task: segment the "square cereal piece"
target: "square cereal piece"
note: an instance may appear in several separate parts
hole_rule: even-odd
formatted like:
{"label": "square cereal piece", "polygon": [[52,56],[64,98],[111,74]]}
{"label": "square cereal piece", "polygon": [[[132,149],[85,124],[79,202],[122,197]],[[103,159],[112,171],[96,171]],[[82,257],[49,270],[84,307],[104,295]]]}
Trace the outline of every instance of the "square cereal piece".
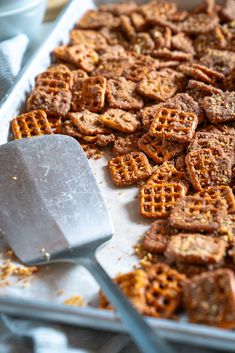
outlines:
{"label": "square cereal piece", "polygon": [[125,186],[134,184],[138,182],[146,179],[151,173],[152,169],[145,154],[141,152],[133,152],[128,154],[116,157],[109,161],[108,167],[113,181],[117,186]]}
{"label": "square cereal piece", "polygon": [[155,169],[153,173],[149,179],[148,178],[147,184],[158,184],[163,182],[170,183],[174,182],[178,183],[182,183],[186,188],[188,191],[189,187],[189,183],[187,179],[186,174],[184,171],[180,171],[175,168],[172,164],[164,162],[163,164],[157,167],[155,167]]}
{"label": "square cereal piece", "polygon": [[146,309],[145,314],[155,317],[169,318],[172,317],[176,310],[181,306],[182,302],[183,287],[187,279],[185,275],[180,273],[174,269],[167,265],[163,263],[158,263],[148,267],[147,272],[149,281],[146,290]]}
{"label": "square cereal piece", "polygon": [[131,58],[132,58],[132,65],[131,65],[125,69],[123,74],[126,79],[134,82],[138,82],[143,79],[147,76],[153,71],[157,70],[159,67],[159,61],[151,57],[152,56],[137,54],[133,54]]}
{"label": "square cereal piece", "polygon": [[108,134],[110,134],[110,130],[102,125],[99,118],[99,114],[93,113],[87,110],[83,110],[83,111],[75,113],[70,113],[69,112],[68,117],[82,134],[87,135]]}
{"label": "square cereal piece", "polygon": [[140,188],[139,199],[140,214],[144,217],[149,218],[159,218],[159,219],[168,217],[177,200],[183,198],[185,195],[185,188],[182,184],[176,183],[161,183],[157,184],[146,184]]}
{"label": "square cereal piece", "polygon": [[52,88],[56,89],[69,90],[69,87],[70,88],[68,83],[64,81],[52,79],[41,79],[36,81],[36,87],[41,87],[41,88],[45,87]]}
{"label": "square cereal piece", "polygon": [[27,101],[27,109],[28,111],[41,109],[50,114],[57,117],[66,115],[70,109],[71,100],[72,96],[70,90],[65,90],[57,89],[46,87],[40,88],[38,87],[32,92]]}
{"label": "square cereal piece", "polygon": [[150,133],[148,133],[144,135],[139,139],[138,144],[139,148],[158,164],[161,164],[172,159],[183,151],[184,147],[183,145],[173,141],[169,141],[156,137],[150,135]]}
{"label": "square cereal piece", "polygon": [[233,271],[229,269],[219,269],[214,271],[206,272],[192,278],[192,280],[184,285],[184,294],[187,313],[190,321],[194,323],[204,324],[226,328],[235,328],[235,280]]}
{"label": "square cereal piece", "polygon": [[108,79],[121,77],[125,69],[131,65],[131,61],[129,57],[124,56],[112,57],[103,60],[103,56],[102,56],[98,66],[96,68],[93,72],[93,74],[98,76],[102,76]]}
{"label": "square cereal piece", "polygon": [[226,201],[218,199],[213,199],[208,200],[198,196],[186,196],[186,197],[178,201],[175,205],[171,212],[170,217],[170,222],[171,226],[180,229],[192,232],[212,232],[218,229],[223,218],[227,213],[227,205]]}
{"label": "square cereal piece", "polygon": [[43,72],[36,77],[35,82],[36,80],[36,85],[38,86],[42,80],[51,80],[62,81],[69,85],[67,89],[71,88],[73,80],[73,76],[71,71],[69,69],[65,70],[58,68],[57,70],[56,68],[52,69],[49,68],[48,70]]}
{"label": "square cereal piece", "polygon": [[136,92],[136,85],[134,82],[126,80],[124,77],[120,77],[120,78],[108,80],[107,85],[107,97],[109,104],[111,108],[117,108],[125,110],[137,110],[141,109],[144,105],[144,103],[142,99]]}
{"label": "square cereal piece", "polygon": [[105,26],[108,27],[114,27],[118,25],[117,17],[116,19],[111,13],[107,12],[101,12],[93,10],[88,10],[83,16],[79,22],[78,21],[77,27],[81,29],[86,29],[97,30]]}
{"label": "square cereal piece", "polygon": [[186,164],[191,183],[196,191],[201,191],[205,188],[212,186],[223,185],[229,185],[231,181],[232,172],[231,167],[231,160],[227,159],[223,152],[220,148],[204,148],[206,149],[196,150],[188,153],[185,159]]}
{"label": "square cereal piece", "polygon": [[107,110],[104,114],[100,115],[100,119],[102,123],[106,126],[125,133],[131,133],[136,131],[140,126],[140,122],[137,116],[137,114],[129,112],[119,109],[112,109],[112,108]]}
{"label": "square cereal piece", "polygon": [[208,200],[208,201],[216,199],[222,199],[226,201],[227,203],[228,213],[230,214],[234,214],[235,212],[235,196],[233,193],[232,189],[228,186],[216,186],[214,187],[210,187],[199,192],[195,194],[195,195],[203,198]]}
{"label": "square cereal piece", "polygon": [[29,138],[35,136],[45,135],[49,134],[53,134],[50,124],[47,118],[47,116],[45,112],[41,110],[36,110],[16,117],[11,123],[11,129],[15,140],[16,139]]}
{"label": "square cereal piece", "polygon": [[161,108],[157,113],[151,125],[150,130],[150,134],[157,137],[169,139],[175,141],[182,142],[186,142],[190,141],[193,137],[198,123],[198,117],[193,113],[186,112],[175,109]]}
{"label": "square cereal piece", "polygon": [[174,236],[169,239],[165,253],[165,257],[166,256],[170,262],[178,262],[196,265],[219,264],[223,263],[226,253],[227,243],[222,239],[218,237],[214,237],[206,235],[198,234],[179,234]]}
{"label": "square cereal piece", "polygon": [[222,93],[217,95],[215,94],[211,96],[207,97],[204,98],[203,106],[206,113],[208,119],[212,124],[225,123],[231,121],[235,121],[235,92],[224,92]]}
{"label": "square cereal piece", "polygon": [[106,84],[106,79],[103,77],[97,76],[93,76],[95,77],[90,77],[83,80],[82,85],[82,93],[81,91],[82,97],[82,104],[84,109],[87,109],[92,112],[98,112],[102,110],[104,106],[105,102]]}

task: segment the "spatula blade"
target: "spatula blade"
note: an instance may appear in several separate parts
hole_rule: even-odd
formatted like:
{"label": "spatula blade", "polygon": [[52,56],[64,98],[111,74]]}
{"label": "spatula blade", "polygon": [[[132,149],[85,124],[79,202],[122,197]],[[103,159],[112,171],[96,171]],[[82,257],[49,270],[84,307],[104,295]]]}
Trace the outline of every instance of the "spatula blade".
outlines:
{"label": "spatula blade", "polygon": [[88,246],[93,242],[99,245],[108,240],[112,234],[112,224],[104,201],[85,155],[81,147],[74,138],[62,135],[49,135],[10,142],[0,147],[0,163],[1,167],[0,180],[0,198],[1,202],[0,213],[0,225],[1,231],[20,260],[25,264],[43,260],[45,252],[51,255],[74,248],[78,250]]}

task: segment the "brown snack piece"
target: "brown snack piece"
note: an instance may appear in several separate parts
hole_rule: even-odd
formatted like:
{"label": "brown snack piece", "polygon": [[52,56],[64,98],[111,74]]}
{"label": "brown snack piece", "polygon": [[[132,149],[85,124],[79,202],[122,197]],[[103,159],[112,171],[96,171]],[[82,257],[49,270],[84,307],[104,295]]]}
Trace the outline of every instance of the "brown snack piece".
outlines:
{"label": "brown snack piece", "polygon": [[235,92],[224,92],[218,95],[213,95],[209,97],[205,97],[203,105],[208,119],[212,124],[225,123],[231,121],[235,121]]}
{"label": "brown snack piece", "polygon": [[[117,276],[114,281],[120,288],[123,293],[130,299],[132,303],[139,312],[143,313],[145,309],[146,303],[145,294],[145,290],[148,283],[148,277],[145,271],[141,269],[137,269],[128,273]],[[100,298],[100,307],[104,309],[113,309],[109,302],[105,295],[101,291]]]}
{"label": "brown snack piece", "polygon": [[72,86],[73,79],[72,72],[68,69],[66,70],[62,68],[59,68],[59,66],[66,66],[64,65],[56,65],[56,66],[50,69],[50,68],[37,76],[35,80],[36,84],[37,85],[38,85],[44,80],[50,80],[62,81],[68,84],[69,87],[67,89]]}
{"label": "brown snack piece", "polygon": [[27,101],[27,111],[35,110],[39,110],[37,109],[43,110],[51,115],[56,116],[63,116],[69,112],[71,101],[71,92],[68,90],[64,90],[45,87],[42,89],[39,87],[32,92]]}
{"label": "brown snack piece", "polygon": [[212,16],[207,16],[209,15],[202,13],[198,13],[200,14],[194,14],[187,17],[186,20],[178,24],[179,30],[188,34],[197,34],[210,32],[212,30],[218,25],[218,16],[215,14],[210,15]]}
{"label": "brown snack piece", "polygon": [[158,111],[161,107],[163,105],[161,105],[162,103],[154,105],[146,106],[142,109],[141,108],[140,114],[141,120],[142,118],[142,123],[148,131],[154,118]]}
{"label": "brown snack piece", "polygon": [[231,181],[231,174],[232,176],[231,167],[231,161],[228,160],[220,148],[203,148],[205,149],[196,150],[188,153],[185,159],[190,180],[195,190],[200,191],[207,187],[219,185],[229,185]]}
{"label": "brown snack piece", "polygon": [[213,30],[207,33],[207,35],[204,34],[198,35],[194,41],[194,46],[197,56],[200,57],[207,54],[209,48],[210,49],[226,49],[228,45],[227,40],[220,26],[216,26]]}
{"label": "brown snack piece", "polygon": [[181,183],[189,188],[189,184],[186,179],[186,173],[182,171],[177,170],[172,164],[164,162],[161,166],[156,167],[154,172],[149,179],[148,178],[147,184],[158,184],[163,182],[170,183],[174,182],[179,183]]}
{"label": "brown snack piece", "polygon": [[70,113],[68,114],[68,118],[75,124],[79,131],[81,133],[85,135],[91,135],[91,136],[99,134],[110,134],[110,130],[103,126],[100,121],[99,119],[99,115],[95,113],[93,113],[87,110],[86,110],[76,113]]}
{"label": "brown snack piece", "polygon": [[165,253],[165,257],[166,256],[170,262],[178,262],[196,265],[219,264],[223,263],[226,253],[226,249],[227,245],[225,241],[219,238],[206,235],[198,234],[179,234],[174,236],[169,239]]}
{"label": "brown snack piece", "polygon": [[131,20],[136,31],[139,32],[145,31],[148,27],[148,23],[142,14],[137,12],[133,12],[135,13],[131,13],[130,16]]}
{"label": "brown snack piece", "polygon": [[192,54],[196,53],[195,52],[195,51],[192,40],[184,33],[183,32],[177,34],[172,37],[171,42],[172,47],[176,50],[181,51]]}
{"label": "brown snack piece", "polygon": [[223,19],[223,20],[227,21],[231,21],[235,20],[235,1],[233,0],[226,0],[225,3],[221,9],[220,14],[220,15]]}
{"label": "brown snack piece", "polygon": [[188,89],[198,90],[204,92],[205,92],[206,95],[219,94],[223,93],[222,92],[222,90],[213,86],[209,84],[205,84],[204,82],[193,80],[189,80],[188,85]]}
{"label": "brown snack piece", "polygon": [[180,273],[173,269],[169,266],[163,263],[159,263],[149,267],[147,274],[149,279],[149,283],[146,289],[146,302],[147,306],[146,309],[145,314],[155,317],[169,318],[173,316],[174,312],[180,307],[182,300],[182,292],[184,283],[187,281],[186,276]]}
{"label": "brown snack piece", "polygon": [[105,152],[101,151],[100,150],[96,145],[88,143],[89,144],[80,143],[82,144],[80,144],[83,149],[83,150],[85,153],[87,158],[89,159],[94,158],[92,159],[97,160],[103,157],[104,153]]}
{"label": "brown snack piece", "polygon": [[58,117],[53,117],[47,116],[47,118],[49,122],[51,129],[54,134],[61,134],[62,132],[62,118],[60,117],[56,118]]}
{"label": "brown snack piece", "polygon": [[99,117],[100,121],[106,126],[125,133],[131,133],[136,131],[140,126],[140,122],[137,116],[137,114],[129,112],[119,109],[111,109],[113,108],[109,109],[103,114]]}
{"label": "brown snack piece", "polygon": [[69,90],[69,84],[64,81],[52,79],[39,79],[41,80],[37,80],[36,85],[38,87],[46,87],[65,90]]}
{"label": "brown snack piece", "polygon": [[82,102],[83,109],[87,109],[92,112],[97,112],[101,111],[104,106],[105,102],[106,84],[106,80],[104,77],[98,76],[95,76],[84,79],[82,83],[82,90],[81,94]]}
{"label": "brown snack piece", "polygon": [[181,65],[179,68],[181,72],[187,76],[194,78],[196,80],[211,84],[210,83],[212,82],[211,78],[207,76],[204,72],[197,68],[196,69],[194,65],[186,66],[188,65]]}
{"label": "brown snack piece", "polygon": [[51,134],[53,134],[50,124],[47,118],[47,116],[45,112],[41,110],[35,110],[28,113],[17,116],[16,118],[12,120],[11,125],[11,130],[13,134],[14,139],[31,138],[29,137]]}
{"label": "brown snack piece", "polygon": [[130,2],[123,3],[103,4],[99,6],[99,10],[101,11],[108,12],[112,13],[114,15],[119,16],[123,14],[130,14],[138,9],[138,8],[137,4],[133,1],[128,1]]}
{"label": "brown snack piece", "polygon": [[152,223],[150,228],[146,233],[142,241],[142,247],[144,250],[153,254],[163,254],[166,249],[171,236],[177,234],[178,232],[179,231],[169,226],[169,220],[165,219],[161,219],[156,221]]}
{"label": "brown snack piece", "polygon": [[138,182],[146,179],[151,173],[151,167],[145,154],[141,152],[133,152],[128,154],[116,157],[109,161],[108,165],[111,176],[114,183],[118,186],[123,186],[132,185]]}
{"label": "brown snack piece", "polygon": [[228,91],[235,91],[235,69],[234,69],[232,70],[231,70],[229,74],[226,77],[224,81],[224,88]]}
{"label": "brown snack piece", "polygon": [[145,78],[149,73],[158,69],[159,65],[159,61],[149,56],[145,55],[140,55],[135,53],[132,57],[133,61],[132,65],[126,68],[123,73],[124,77],[128,80],[132,81],[137,82]]}
{"label": "brown snack piece", "polygon": [[122,30],[125,36],[130,40],[135,37],[136,34],[135,29],[131,22],[130,17],[129,17],[126,15],[121,15],[120,18],[120,27]]}
{"label": "brown snack piece", "polygon": [[99,32],[90,30],[80,30],[76,29],[70,32],[70,43],[71,45],[82,44],[86,45],[97,50],[107,45],[107,43],[104,37]]}
{"label": "brown snack piece", "polygon": [[230,51],[226,50],[208,49],[207,53],[202,57],[200,59],[200,64],[204,65],[210,68],[223,73],[224,75],[228,74],[231,70],[235,68],[235,52]]}
{"label": "brown snack piece", "polygon": [[151,54],[155,46],[155,44],[151,37],[148,33],[138,33],[133,38],[131,44],[131,49],[138,54],[145,54],[143,55]]}
{"label": "brown snack piece", "polygon": [[195,132],[198,122],[197,116],[193,113],[186,112],[175,109],[162,108],[158,112],[152,122],[150,129],[150,134],[162,138],[166,138],[174,141],[183,142],[187,142],[191,140]]}
{"label": "brown snack piece", "polygon": [[98,76],[102,76],[109,79],[110,78],[117,78],[121,77],[125,69],[129,67],[131,65],[131,61],[130,58],[123,56],[120,57],[112,57],[105,59],[104,60],[102,56],[99,64],[93,72],[93,74]]}
{"label": "brown snack piece", "polygon": [[176,81],[174,76],[168,75],[164,72],[157,72],[142,80],[138,83],[136,88],[138,92],[138,93],[145,97],[159,101],[164,101],[169,98],[171,97],[177,92],[178,88],[175,81]]}
{"label": "brown snack piece", "polygon": [[234,214],[235,212],[235,197],[233,193],[231,188],[228,186],[217,186],[213,187],[210,187],[199,192],[194,195],[197,196],[204,198],[210,202],[210,200],[218,199],[225,200],[227,204],[227,210],[229,214]]}
{"label": "brown snack piece", "polygon": [[172,159],[176,156],[181,153],[184,147],[178,143],[173,141],[169,141],[156,137],[150,135],[152,134],[148,133],[144,135],[139,139],[138,144],[139,148],[143,151],[158,164],[161,164]]}
{"label": "brown snack piece", "polygon": [[186,157],[185,153],[181,153],[175,160],[175,168],[180,171],[185,171],[186,167],[185,158]]}
{"label": "brown snack piece", "polygon": [[148,22],[150,22],[152,25],[157,24],[159,24],[155,22],[160,18],[163,19],[167,19],[168,17],[169,16],[173,14],[177,11],[177,7],[176,3],[163,1],[159,1],[152,1],[148,3],[141,6],[141,11]]}
{"label": "brown snack piece", "polygon": [[176,228],[181,229],[192,232],[212,232],[218,228],[223,217],[226,213],[226,203],[224,200],[216,199],[205,199],[201,197],[197,196],[186,196],[186,197],[178,201],[175,205],[171,212],[170,217],[170,222],[171,226]]}
{"label": "brown snack piece", "polygon": [[116,156],[127,154],[133,152],[138,151],[138,142],[139,138],[142,134],[142,132],[137,132],[123,136],[119,136],[115,138],[113,152]]}
{"label": "brown snack piece", "polygon": [[188,11],[180,10],[176,11],[175,13],[168,16],[169,20],[175,22],[181,22],[185,20],[189,15]]}
{"label": "brown snack piece", "polygon": [[[224,81],[225,77],[223,73],[219,72],[218,71],[207,67],[203,65],[199,64],[195,63],[197,64],[193,64],[193,66],[194,68],[199,70],[205,74],[211,79],[211,83],[221,83],[221,81]],[[217,81],[219,82],[216,82]]]}
{"label": "brown snack piece", "polygon": [[95,30],[99,29],[105,25],[107,27],[116,27],[119,23],[118,19],[113,16],[110,12],[100,12],[93,10],[88,10],[83,16],[79,22],[78,21],[77,27],[81,29],[88,29]]}
{"label": "brown snack piece", "polygon": [[187,313],[190,321],[195,323],[211,325],[226,328],[235,328],[235,280],[233,271],[225,268],[212,271],[203,273],[203,274],[196,276],[189,282],[185,283],[184,288],[184,294]]}
{"label": "brown snack piece", "polygon": [[136,92],[136,85],[134,82],[127,80],[123,77],[122,77],[115,79],[111,79],[107,81],[107,98],[109,102],[110,107],[113,108],[117,108],[125,110],[138,110],[142,108],[144,104],[143,100],[142,99]]}
{"label": "brown snack piece", "polygon": [[169,49],[166,48],[162,49],[154,50],[152,55],[156,58],[164,60],[173,61],[188,61],[192,60],[193,56],[191,53],[187,53],[183,51],[170,51]]}
{"label": "brown snack piece", "polygon": [[140,213],[143,217],[150,218],[159,218],[159,219],[168,217],[177,200],[185,196],[185,188],[182,184],[176,183],[161,183],[157,184],[147,184],[141,187],[139,196],[140,206]]}
{"label": "brown snack piece", "polygon": [[78,112],[82,110],[83,106],[82,92],[82,88],[84,79],[82,78],[75,80],[74,82],[71,90],[72,96],[71,105],[70,110],[74,112]]}

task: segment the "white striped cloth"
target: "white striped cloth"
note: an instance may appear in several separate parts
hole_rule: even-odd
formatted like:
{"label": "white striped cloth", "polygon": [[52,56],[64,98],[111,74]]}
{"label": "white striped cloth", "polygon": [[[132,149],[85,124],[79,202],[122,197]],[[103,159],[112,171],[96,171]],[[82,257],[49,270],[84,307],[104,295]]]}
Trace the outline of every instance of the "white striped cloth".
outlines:
{"label": "white striped cloth", "polygon": [[0,100],[5,95],[7,91],[13,84],[21,68],[23,58],[25,53],[28,46],[29,40],[25,34],[20,34],[15,37],[11,39],[4,41],[0,43]]}

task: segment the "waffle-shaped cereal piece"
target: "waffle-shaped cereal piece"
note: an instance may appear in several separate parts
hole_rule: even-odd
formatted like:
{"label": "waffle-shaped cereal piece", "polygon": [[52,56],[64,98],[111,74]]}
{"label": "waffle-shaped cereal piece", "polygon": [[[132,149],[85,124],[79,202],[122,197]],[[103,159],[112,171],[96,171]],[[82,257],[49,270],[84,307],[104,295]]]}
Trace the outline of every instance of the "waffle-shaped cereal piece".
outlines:
{"label": "waffle-shaped cereal piece", "polygon": [[87,110],[86,110],[76,113],[69,113],[68,116],[76,126],[80,132],[81,133],[85,135],[90,135],[105,134],[109,134],[110,130],[102,125],[99,119],[99,115],[95,113],[93,113]]}
{"label": "waffle-shaped cereal piece", "polygon": [[139,139],[138,144],[139,148],[143,151],[152,159],[158,164],[161,164],[172,159],[176,156],[181,153],[184,148],[185,147],[181,144],[177,143],[178,142],[164,140],[160,138],[152,136],[150,135],[152,134],[148,133],[144,135]]}
{"label": "waffle-shaped cereal piece", "polygon": [[141,187],[139,196],[140,208],[140,213],[143,217],[150,218],[165,218],[169,215],[177,200],[183,198],[185,195],[185,188],[182,184],[176,183],[161,183],[157,184],[147,184]]}
{"label": "waffle-shaped cereal piece", "polygon": [[187,188],[189,188],[189,182],[187,181],[185,172],[177,170],[174,166],[168,163],[163,163],[162,165],[156,168],[154,172],[149,179],[148,178],[147,184],[158,184],[163,182],[166,183],[171,183],[173,182],[178,183],[182,183]]}
{"label": "waffle-shaped cereal piece", "polygon": [[73,78],[72,72],[68,69],[67,70],[63,69],[55,69],[57,68],[50,69],[49,67],[49,69],[43,72],[36,77],[35,82],[36,80],[36,85],[39,86],[41,81],[46,80],[52,80],[61,81],[65,82],[68,86],[69,87],[65,89],[69,89],[72,86]]}
{"label": "waffle-shaped cereal piece", "polygon": [[198,123],[198,119],[196,115],[192,113],[181,111],[175,109],[161,108],[157,113],[151,125],[150,130],[151,135],[156,136],[162,138],[166,138],[175,141],[183,142],[187,142],[191,140],[195,132]]}
{"label": "waffle-shaped cereal piece", "polygon": [[83,108],[88,110],[92,112],[97,112],[101,111],[104,106],[105,102],[106,83],[106,79],[104,77],[96,76],[94,77],[90,77],[83,80],[82,85],[82,90],[81,95]]}
{"label": "waffle-shaped cereal piece", "polygon": [[136,85],[134,82],[126,80],[124,77],[120,77],[120,78],[108,80],[107,85],[107,98],[109,102],[110,107],[113,108],[117,108],[127,110],[138,110],[142,108],[144,104],[144,103],[142,99],[136,92]]}
{"label": "waffle-shaped cereal piece", "polygon": [[102,123],[106,126],[125,133],[131,133],[136,131],[140,126],[140,122],[137,116],[137,114],[129,112],[124,111],[120,109],[115,109],[109,108],[104,114],[100,115],[100,119]]}
{"label": "waffle-shaped cereal piece", "polygon": [[32,92],[27,101],[27,111],[36,110],[43,110],[51,115],[56,116],[63,116],[67,114],[70,108],[72,94],[69,90],[64,90],[47,87],[41,87],[43,88],[38,87]]}
{"label": "waffle-shaped cereal piece", "polygon": [[208,235],[196,234],[180,234],[173,236],[169,239],[165,253],[165,255],[169,261],[174,262],[188,263],[189,264],[198,265],[219,264],[223,263],[226,253],[227,243],[222,239],[218,237],[213,237]]}
{"label": "waffle-shaped cereal piece", "polygon": [[203,198],[208,200],[208,201],[216,199],[223,199],[227,202],[228,212],[230,214],[234,214],[235,212],[235,197],[232,190],[229,186],[217,186],[213,187],[210,187],[201,191],[196,194],[195,195]]}
{"label": "waffle-shaped cereal piece", "polygon": [[197,196],[187,196],[177,202],[171,212],[170,217],[170,222],[171,226],[176,228],[186,230],[192,232],[211,232],[218,229],[223,217],[227,214],[227,205],[226,201],[218,199],[208,199]]}
{"label": "waffle-shaped cereal piece", "polygon": [[59,80],[51,79],[39,79],[41,80],[37,80],[36,85],[38,87],[47,87],[52,88],[65,90],[69,90],[69,84],[67,82]]}
{"label": "waffle-shaped cereal piece", "polygon": [[108,164],[112,179],[114,183],[118,186],[125,186],[134,184],[139,181],[145,180],[151,173],[152,170],[147,158],[142,152],[133,152],[128,154],[116,157],[110,160]]}
{"label": "waffle-shaped cereal piece", "polygon": [[230,184],[231,180],[232,171],[231,170],[231,161],[227,159],[223,152],[220,148],[204,148],[206,149],[196,150],[188,153],[185,159],[190,180],[195,190],[200,191],[210,186],[222,185],[226,185]]}
{"label": "waffle-shaped cereal piece", "polygon": [[231,121],[235,121],[235,92],[224,92],[216,96],[215,94],[211,96],[207,97],[204,98],[204,102],[203,105],[208,119],[212,124],[225,123]]}
{"label": "waffle-shaped cereal piece", "polygon": [[168,219],[161,219],[152,223],[150,228],[146,233],[142,241],[141,245],[144,250],[153,254],[162,254],[166,250],[168,242],[171,236],[177,234],[179,231],[171,227],[170,227]]}
{"label": "waffle-shaped cereal piece", "polygon": [[219,269],[214,271],[205,272],[200,275],[193,277],[191,281],[184,284],[184,294],[187,313],[190,321],[194,323],[204,324],[226,328],[235,328],[235,279],[233,271],[229,269]]}
{"label": "waffle-shaped cereal piece", "polygon": [[29,138],[35,136],[45,135],[49,134],[53,134],[50,124],[47,118],[47,116],[45,112],[41,110],[36,110],[16,117],[11,123],[11,129],[15,140],[16,139]]}
{"label": "waffle-shaped cereal piece", "polygon": [[183,286],[187,281],[186,276],[178,272],[167,265],[162,263],[159,263],[154,265],[150,266],[147,272],[149,280],[149,283],[146,289],[146,302],[147,306],[146,309],[145,314],[155,317],[169,318],[173,316],[174,312],[178,309],[181,304],[182,300]]}

